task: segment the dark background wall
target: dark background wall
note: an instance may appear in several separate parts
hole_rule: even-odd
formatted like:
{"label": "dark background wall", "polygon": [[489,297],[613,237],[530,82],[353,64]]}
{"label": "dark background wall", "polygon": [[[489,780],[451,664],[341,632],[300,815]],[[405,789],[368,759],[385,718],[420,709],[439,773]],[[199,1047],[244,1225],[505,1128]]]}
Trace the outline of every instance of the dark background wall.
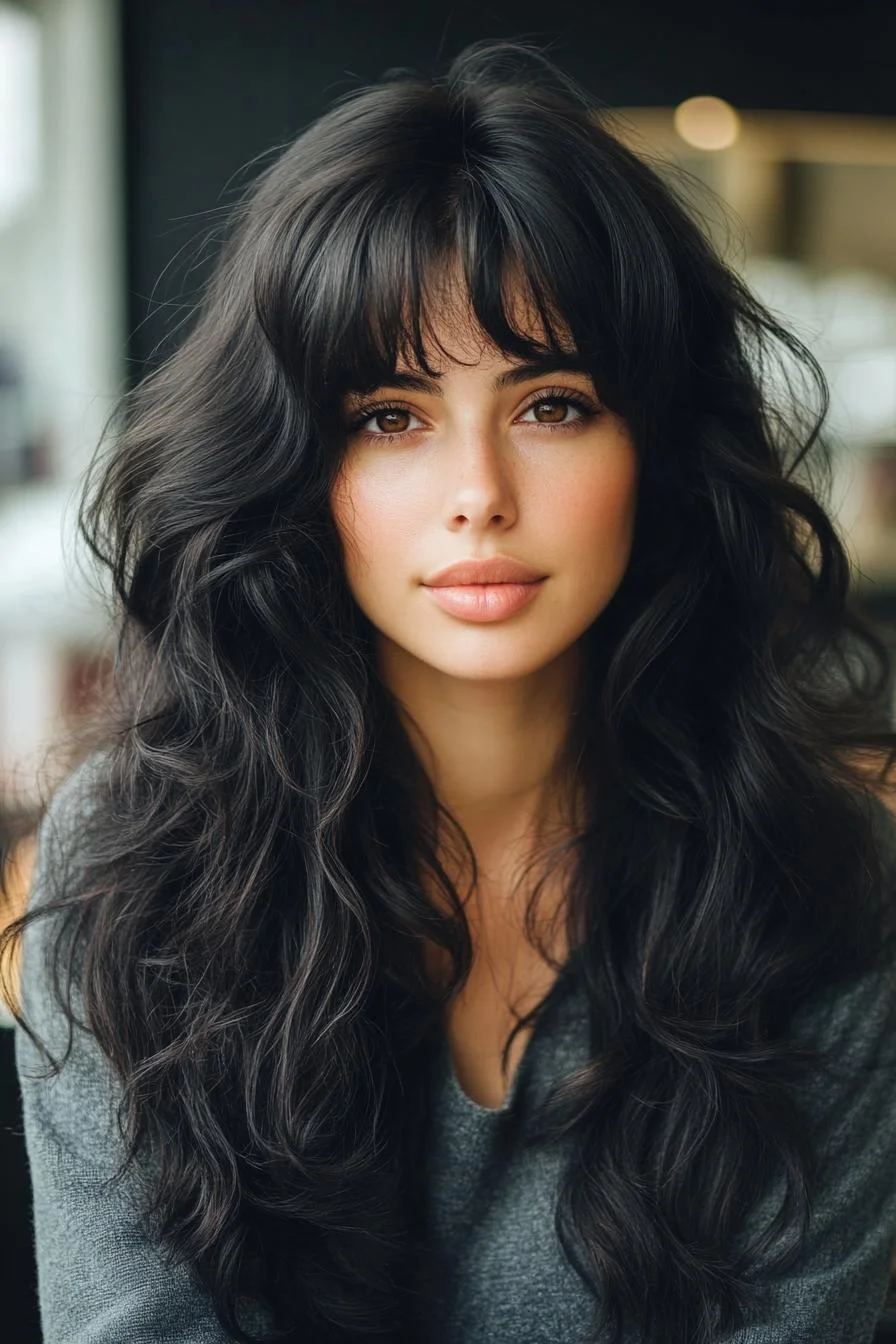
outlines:
{"label": "dark background wall", "polygon": [[511,0],[438,4],[428,0],[381,0],[381,4],[318,0],[129,0],[123,5],[128,205],[131,376],[165,354],[207,273],[216,246],[215,229],[240,188],[253,177],[252,161],[292,138],[337,96],[395,66],[430,67],[478,38],[515,37],[536,41],[609,106],[669,106],[698,93],[714,93],[742,108],[896,115],[896,4],[891,0],[853,0],[850,4],[784,0],[679,0],[613,0]]}

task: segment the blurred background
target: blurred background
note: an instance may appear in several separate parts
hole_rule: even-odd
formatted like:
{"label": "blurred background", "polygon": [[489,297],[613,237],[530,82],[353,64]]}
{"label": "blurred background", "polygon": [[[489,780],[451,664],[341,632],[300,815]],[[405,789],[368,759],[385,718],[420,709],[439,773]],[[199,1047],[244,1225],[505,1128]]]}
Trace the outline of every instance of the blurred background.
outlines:
{"label": "blurred background", "polygon": [[[890,629],[896,628],[896,10],[892,3],[685,3],[467,3],[314,4],[278,0],[0,0],[0,851],[9,867],[8,918],[28,890],[31,840],[2,843],[26,826],[48,784],[41,762],[65,723],[76,721],[109,667],[109,637],[101,597],[74,536],[77,488],[117,396],[171,351],[208,273],[229,206],[276,146],[289,142],[332,98],[396,65],[432,66],[479,37],[521,37],[540,43],[610,109],[633,148],[690,173],[695,202],[727,258],[812,347],[833,391],[828,431],[835,449],[834,509],[854,562],[856,597]],[[0,1180],[9,1197],[0,1202],[0,1303],[10,1344],[38,1342],[27,1177],[12,1059],[12,1030],[0,1030]],[[701,183],[720,196],[724,210],[699,195]]]}

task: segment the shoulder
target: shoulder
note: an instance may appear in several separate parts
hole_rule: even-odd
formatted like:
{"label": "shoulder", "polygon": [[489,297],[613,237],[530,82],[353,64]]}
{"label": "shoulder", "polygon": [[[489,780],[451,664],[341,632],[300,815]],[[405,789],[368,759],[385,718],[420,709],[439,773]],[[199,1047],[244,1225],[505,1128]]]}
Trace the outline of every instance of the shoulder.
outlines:
{"label": "shoulder", "polygon": [[[812,1035],[837,1053],[843,1069],[884,1056],[896,1064],[896,948],[892,948],[878,966],[849,981],[835,986],[801,1009],[794,1022],[794,1036],[799,1039]],[[881,872],[885,901],[896,899],[896,814],[874,794],[869,800],[871,825],[881,863]],[[882,926],[881,940],[886,934]]]}
{"label": "shoulder", "polygon": [[[59,1007],[53,986],[58,972],[65,978],[65,965],[56,966],[56,945],[66,919],[65,899],[72,894],[84,852],[80,844],[85,832],[85,825],[109,776],[108,754],[97,752],[82,760],[56,788],[51,797],[38,827],[34,861],[26,907],[32,918],[22,932],[19,977],[20,1010],[26,1023],[55,1055],[66,1048],[69,1026]],[[19,1047],[30,1055],[34,1047],[20,1035]],[[78,995],[73,992],[73,1005],[78,1005]]]}
{"label": "shoulder", "polygon": [[73,855],[87,819],[94,810],[102,789],[110,783],[110,753],[98,751],[81,760],[57,786],[50,799],[38,828],[35,861],[29,897],[29,907],[42,899],[50,899],[50,879],[56,866]]}
{"label": "shoulder", "polygon": [[[828,1144],[836,1146],[841,1139],[850,1145],[862,1144],[875,1130],[888,1154],[888,1172],[896,1179],[896,1147],[892,1146],[889,1133],[896,1139],[893,1117],[896,1113],[896,952],[891,943],[885,948],[883,926],[880,964],[856,976],[830,986],[798,1010],[791,1025],[791,1041],[798,1048],[804,1045],[820,1052],[820,1068],[807,1085],[803,1099],[812,1116],[825,1133]],[[896,815],[875,797],[872,801],[872,824],[881,860],[885,902],[896,898]]]}

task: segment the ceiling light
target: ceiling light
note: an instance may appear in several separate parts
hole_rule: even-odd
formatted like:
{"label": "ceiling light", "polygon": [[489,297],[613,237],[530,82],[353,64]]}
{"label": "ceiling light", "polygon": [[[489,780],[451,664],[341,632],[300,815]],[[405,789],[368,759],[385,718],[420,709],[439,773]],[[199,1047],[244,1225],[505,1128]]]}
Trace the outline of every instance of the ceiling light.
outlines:
{"label": "ceiling light", "polygon": [[674,127],[679,136],[690,145],[701,150],[715,151],[727,148],[735,142],[740,130],[740,119],[734,108],[724,100],[711,96],[696,96],[683,101],[675,110],[673,118]]}

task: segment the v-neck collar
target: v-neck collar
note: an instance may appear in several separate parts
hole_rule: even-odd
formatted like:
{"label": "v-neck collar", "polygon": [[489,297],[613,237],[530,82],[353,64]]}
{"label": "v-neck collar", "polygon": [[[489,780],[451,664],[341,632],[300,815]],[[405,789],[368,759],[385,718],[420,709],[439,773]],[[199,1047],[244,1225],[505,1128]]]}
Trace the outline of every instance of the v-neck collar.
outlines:
{"label": "v-neck collar", "polygon": [[545,998],[539,1015],[511,1078],[505,1097],[497,1107],[487,1106],[474,1100],[462,1088],[455,1068],[447,1035],[443,1032],[440,1038],[441,1065],[439,1075],[455,1104],[471,1115],[476,1115],[486,1122],[493,1116],[496,1120],[514,1111],[533,1066],[533,1050],[538,1051],[541,1039],[560,1002],[566,995],[574,979],[580,956],[580,949],[574,948],[563,964]]}

